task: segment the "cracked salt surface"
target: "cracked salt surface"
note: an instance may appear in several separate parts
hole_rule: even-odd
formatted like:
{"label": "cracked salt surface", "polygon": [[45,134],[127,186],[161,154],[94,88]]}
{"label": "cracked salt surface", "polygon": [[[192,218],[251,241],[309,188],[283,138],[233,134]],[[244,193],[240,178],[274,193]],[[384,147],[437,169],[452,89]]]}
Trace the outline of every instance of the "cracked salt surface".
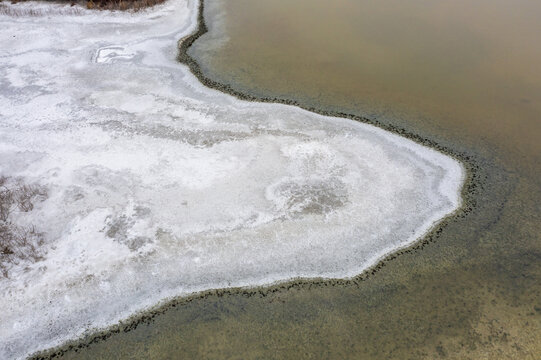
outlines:
{"label": "cracked salt surface", "polygon": [[[352,277],[387,253],[415,241],[441,218],[458,208],[464,173],[462,166],[450,157],[381,129],[347,120],[317,115],[291,106],[245,102],[201,85],[185,66],[176,63],[176,41],[195,30],[198,4],[194,1],[174,0],[148,11],[136,14],[81,11],[81,16],[54,16],[50,10],[47,17],[0,18],[0,174],[47,187],[48,198],[17,218],[21,223],[32,224],[45,234],[45,256],[38,262],[12,264],[9,278],[0,278],[0,358],[19,358],[107,326],[171,297],[212,288],[261,285],[298,277]],[[31,7],[37,4],[26,3],[7,6]],[[51,10],[59,5],[38,5]]]}

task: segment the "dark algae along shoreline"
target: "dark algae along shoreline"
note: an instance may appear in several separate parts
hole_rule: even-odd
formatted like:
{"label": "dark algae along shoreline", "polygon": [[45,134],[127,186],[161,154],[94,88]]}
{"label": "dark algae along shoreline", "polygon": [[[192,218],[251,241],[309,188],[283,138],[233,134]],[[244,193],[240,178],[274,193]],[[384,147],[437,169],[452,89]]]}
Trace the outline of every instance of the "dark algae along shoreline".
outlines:
{"label": "dark algae along shoreline", "polygon": [[[279,78],[276,69],[284,66],[283,58],[269,58],[250,67],[242,52],[250,53],[256,47],[275,46],[259,38],[257,12],[267,19],[286,19],[283,1],[232,1],[225,4],[218,0],[208,0],[200,7],[198,32],[180,42],[179,60],[189,66],[202,83],[246,100],[293,104],[315,112],[371,123],[447,153],[461,160],[467,168],[469,176],[463,190],[464,205],[461,211],[444,221],[431,233],[411,247],[390,255],[375,267],[350,280],[301,280],[264,288],[215,290],[176,300],[147,314],[138,316],[110,330],[45,354],[43,358],[55,357],[79,359],[252,358],[459,359],[536,359],[541,352],[541,168],[539,148],[512,132],[503,141],[487,127],[485,136],[477,127],[467,128],[467,112],[442,110],[440,119],[437,112],[413,112],[405,106],[393,109],[367,102],[354,92],[349,97],[340,92],[339,84],[330,83],[330,90],[312,89],[316,80],[291,77],[287,84],[268,79]],[[216,50],[205,52],[204,45],[213,42],[213,25],[220,23],[227,28],[227,16],[241,18],[229,22],[249,33],[241,42],[238,34],[228,27],[229,42]],[[526,87],[531,95],[524,107],[541,101],[541,85],[532,77]],[[531,128],[526,120],[518,123],[534,136],[539,125],[533,110]],[[294,17],[306,4],[301,1],[292,3],[289,11]],[[316,64],[312,68],[325,74],[326,65]],[[498,104],[494,104],[494,120],[498,119]],[[227,10],[226,19],[220,18],[222,8]],[[523,120],[524,114],[517,113],[515,121]],[[510,88],[519,86],[509,79]],[[466,129],[457,131],[456,122]],[[241,15],[236,6],[246,8]],[[255,80],[256,72],[265,74]],[[261,49],[260,58],[268,55]],[[298,91],[295,84],[307,90]]]}

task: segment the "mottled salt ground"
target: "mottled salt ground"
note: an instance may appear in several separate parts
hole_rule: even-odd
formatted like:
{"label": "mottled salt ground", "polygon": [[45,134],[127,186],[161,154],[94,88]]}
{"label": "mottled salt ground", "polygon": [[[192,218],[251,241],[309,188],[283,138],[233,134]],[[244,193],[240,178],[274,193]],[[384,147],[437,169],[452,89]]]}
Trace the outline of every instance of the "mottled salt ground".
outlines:
{"label": "mottled salt ground", "polygon": [[15,223],[44,232],[43,258],[33,263],[22,261],[9,264],[9,278],[0,278],[0,359],[18,358],[107,326],[166,299],[210,288],[262,285],[298,277],[352,277],[387,253],[415,241],[441,218],[459,208],[464,170],[453,158],[372,126],[318,115],[291,106],[245,102],[202,86],[185,66],[176,63],[177,41],[196,29],[197,2],[174,0],[148,11],[136,14],[81,11],[81,15],[53,15],[59,5],[26,3],[6,6],[44,8],[48,13],[41,17],[0,17],[0,174],[46,187],[48,199],[36,203],[32,211],[14,214]]}

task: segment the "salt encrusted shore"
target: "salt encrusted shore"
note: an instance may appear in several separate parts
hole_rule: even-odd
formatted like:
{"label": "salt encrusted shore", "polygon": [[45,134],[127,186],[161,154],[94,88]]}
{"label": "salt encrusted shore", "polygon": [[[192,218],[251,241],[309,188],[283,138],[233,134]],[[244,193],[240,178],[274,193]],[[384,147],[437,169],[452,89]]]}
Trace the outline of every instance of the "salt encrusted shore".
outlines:
{"label": "salt encrusted shore", "polygon": [[42,7],[48,15],[41,17],[1,17],[0,82],[0,174],[46,189],[48,195],[27,211],[15,212],[14,223],[33,227],[45,236],[40,259],[32,262],[22,259],[9,264],[9,276],[1,279],[0,358],[20,358],[108,326],[170,298],[214,288],[257,286],[299,278],[345,278],[357,275],[389,253],[413,243],[443,218],[461,207],[461,190],[466,172],[454,158],[383,129],[341,118],[326,116],[283,104],[248,102],[203,86],[185,65],[178,64],[176,42],[197,30],[199,13],[197,1],[175,0],[138,14],[82,11],[72,15],[54,14],[59,5],[26,3],[8,6]]}

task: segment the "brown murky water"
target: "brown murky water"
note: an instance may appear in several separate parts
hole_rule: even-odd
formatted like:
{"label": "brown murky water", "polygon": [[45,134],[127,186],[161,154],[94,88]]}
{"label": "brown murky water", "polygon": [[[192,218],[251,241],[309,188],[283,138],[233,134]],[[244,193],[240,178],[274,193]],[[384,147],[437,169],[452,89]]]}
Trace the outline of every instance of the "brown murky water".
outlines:
{"label": "brown murky water", "polygon": [[394,359],[444,358],[467,359],[538,359],[541,352],[541,65],[541,1],[507,0],[384,0],[380,1],[356,0],[206,0],[205,15],[210,32],[196,41],[190,51],[208,77],[255,96],[293,99],[306,106],[361,115],[385,124],[397,125],[471,157],[480,170],[473,212],[447,226],[436,241],[421,249],[397,257],[365,281],[304,283],[288,288],[279,286],[252,295],[234,291],[177,304],[131,331],[116,333],[77,352],[67,351],[65,358],[126,358],[153,359],[176,358],[333,358]]}
{"label": "brown murky water", "polygon": [[[217,26],[209,25],[216,32],[205,37],[209,40],[197,42],[192,52],[208,75],[244,91],[264,96],[271,94],[317,104],[322,107],[338,107],[375,117],[397,117],[394,113],[429,130],[455,137],[468,137],[469,141],[482,141],[515,158],[529,156],[537,163],[541,160],[541,43],[541,2],[533,0],[510,1],[506,0],[408,0],[385,0],[381,1],[351,0],[324,1],[320,0],[228,0],[221,5],[226,15]],[[218,41],[226,31],[229,41]]]}

